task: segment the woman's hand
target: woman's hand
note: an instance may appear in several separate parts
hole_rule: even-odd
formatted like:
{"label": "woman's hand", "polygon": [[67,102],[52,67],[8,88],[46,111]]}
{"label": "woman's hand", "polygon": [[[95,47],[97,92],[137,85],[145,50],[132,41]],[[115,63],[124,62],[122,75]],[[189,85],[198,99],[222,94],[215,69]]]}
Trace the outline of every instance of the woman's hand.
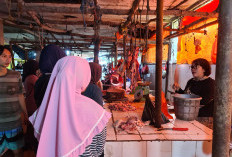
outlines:
{"label": "woman's hand", "polygon": [[174,91],[178,91],[180,89],[180,85],[178,83],[174,83],[172,87]]}

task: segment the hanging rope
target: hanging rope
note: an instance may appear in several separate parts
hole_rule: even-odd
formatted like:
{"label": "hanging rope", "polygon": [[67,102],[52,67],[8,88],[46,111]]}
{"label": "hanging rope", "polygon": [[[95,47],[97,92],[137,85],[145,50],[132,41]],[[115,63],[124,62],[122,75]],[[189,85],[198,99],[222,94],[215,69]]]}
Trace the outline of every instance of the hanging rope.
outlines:
{"label": "hanging rope", "polygon": [[11,0],[5,0],[6,5],[8,10],[8,15],[9,13],[8,18],[11,20],[15,19],[11,16]]}
{"label": "hanging rope", "polygon": [[86,0],[82,0],[80,8],[81,11],[84,24],[84,30],[86,30],[86,24],[85,20],[84,15],[87,9],[85,8],[87,8],[86,5]]}
{"label": "hanging rope", "polygon": [[135,39],[135,46],[134,46],[136,50],[136,41],[137,35],[136,30],[137,32],[136,25],[136,18],[135,17],[136,15],[134,13],[134,25],[135,23],[133,31]]}
{"label": "hanging rope", "polygon": [[[140,25],[142,23],[141,20],[141,15],[142,17],[141,13],[142,13],[145,1],[146,0],[143,0],[142,10],[138,10],[140,11]],[[140,28],[140,36],[139,43],[141,43],[141,34],[142,36],[141,30],[141,26]]]}
{"label": "hanging rope", "polygon": [[[88,10],[88,5],[90,8],[95,7],[94,10],[94,14],[97,12],[95,11],[99,9],[100,11],[100,7],[98,6],[94,6],[94,1],[92,0],[82,0],[80,8],[81,11],[84,24],[83,23],[85,32],[86,30],[87,25],[85,19],[84,14],[86,14]],[[101,21],[101,17],[100,15],[100,19]]]}

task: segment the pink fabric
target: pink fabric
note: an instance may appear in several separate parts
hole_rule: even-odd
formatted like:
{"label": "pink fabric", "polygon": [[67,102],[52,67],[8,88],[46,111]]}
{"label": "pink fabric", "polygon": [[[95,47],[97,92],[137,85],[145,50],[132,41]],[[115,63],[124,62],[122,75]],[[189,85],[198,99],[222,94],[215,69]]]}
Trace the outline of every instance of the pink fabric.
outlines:
{"label": "pink fabric", "polygon": [[91,73],[89,65],[87,61],[78,57],[68,56],[59,60],[54,68],[42,103],[40,107],[30,118],[31,121],[35,129],[35,135],[39,141],[39,145],[37,155],[39,157],[76,157],[84,153],[85,147],[92,143],[92,138],[103,130],[111,115],[107,112],[99,105],[94,101],[80,94],[86,88],[90,81]]}

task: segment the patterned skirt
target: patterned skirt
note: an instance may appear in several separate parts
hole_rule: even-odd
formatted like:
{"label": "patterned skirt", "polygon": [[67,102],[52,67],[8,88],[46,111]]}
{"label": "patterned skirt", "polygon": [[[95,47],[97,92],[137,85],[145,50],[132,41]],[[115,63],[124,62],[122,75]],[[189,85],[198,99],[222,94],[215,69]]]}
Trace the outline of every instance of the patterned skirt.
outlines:
{"label": "patterned skirt", "polygon": [[101,156],[104,150],[104,148],[106,137],[106,127],[105,127],[102,132],[93,137],[92,143],[86,147],[85,152],[81,155],[78,157],[97,157]]}

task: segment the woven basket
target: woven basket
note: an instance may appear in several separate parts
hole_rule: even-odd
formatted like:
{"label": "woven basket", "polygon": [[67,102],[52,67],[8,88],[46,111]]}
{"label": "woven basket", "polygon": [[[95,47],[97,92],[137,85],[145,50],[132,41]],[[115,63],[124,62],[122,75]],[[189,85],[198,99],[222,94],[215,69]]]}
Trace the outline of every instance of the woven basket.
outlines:
{"label": "woven basket", "polygon": [[172,97],[174,97],[174,109],[176,117],[177,118],[183,120],[190,121],[195,120],[198,116],[200,105],[200,101],[202,98],[196,95],[182,94],[176,94]]}

